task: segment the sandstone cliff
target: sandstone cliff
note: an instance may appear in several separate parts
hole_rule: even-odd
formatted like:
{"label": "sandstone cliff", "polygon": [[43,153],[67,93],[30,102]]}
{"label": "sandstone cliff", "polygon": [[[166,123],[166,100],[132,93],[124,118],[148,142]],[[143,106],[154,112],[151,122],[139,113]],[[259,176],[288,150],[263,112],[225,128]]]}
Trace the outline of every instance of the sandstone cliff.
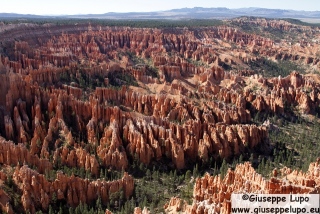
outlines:
{"label": "sandstone cliff", "polygon": [[[47,210],[54,193],[62,201],[73,207],[81,203],[93,203],[100,195],[105,205],[110,194],[123,188],[127,197],[133,194],[133,178],[125,173],[122,179],[114,181],[103,181],[100,177],[101,171],[112,170],[125,171],[130,169],[132,159],[148,165],[165,160],[175,168],[181,169],[198,162],[206,163],[212,159],[229,158],[260,146],[264,148],[270,147],[267,126],[254,124],[252,118],[258,111],[284,115],[296,110],[304,114],[317,114],[320,103],[318,75],[302,75],[294,71],[285,77],[266,78],[258,75],[247,66],[251,63],[266,58],[270,60],[287,60],[304,65],[311,69],[318,69],[320,65],[318,50],[320,45],[314,40],[318,32],[316,28],[302,27],[282,21],[261,19],[249,20],[243,18],[235,21],[240,25],[248,24],[292,32],[303,31],[300,43],[287,40],[275,41],[262,35],[246,33],[234,27],[224,26],[188,29],[184,28],[164,29],[113,27],[85,24],[58,26],[54,24],[39,25],[35,24],[0,25],[1,51],[0,64],[0,165],[15,167],[14,180],[22,193],[21,200],[25,211]],[[173,211],[186,210],[197,213],[213,211],[223,212],[230,206],[224,201],[233,191],[296,192],[308,192],[317,181],[308,174],[301,174],[302,179],[291,184],[283,183],[276,179],[265,181],[247,163],[229,172],[224,180],[207,175],[196,182],[194,193],[195,202],[191,207],[178,198],[173,198],[168,205]],[[93,180],[84,179],[77,176],[68,176],[59,172],[54,180],[46,179],[46,173],[66,169],[84,169]],[[8,194],[1,191],[0,203],[2,211],[11,212],[13,203]],[[135,213],[148,213],[147,209],[137,209]],[[317,165],[313,165],[310,170],[316,172]],[[6,176],[0,174],[0,179],[5,180]],[[244,179],[249,179],[250,183],[245,183]]]}
{"label": "sandstone cliff", "polygon": [[196,180],[193,191],[193,196],[194,202],[190,205],[181,199],[177,198],[171,198],[170,202],[165,205],[166,213],[190,213],[194,214],[199,213],[231,213],[231,203],[230,201],[232,193],[248,193],[271,194],[284,194],[313,193],[317,193],[320,182],[318,175],[320,161],[310,164],[309,169],[306,173],[301,172],[287,168],[281,169],[279,175],[274,171],[273,175],[279,176],[266,179],[256,172],[247,161],[246,163],[237,165],[235,170],[233,171],[229,169],[223,180],[219,176],[211,176],[207,173],[203,177]]}
{"label": "sandstone cliff", "polygon": [[92,181],[73,176],[69,177],[60,172],[57,172],[56,179],[52,181],[48,181],[45,176],[29,168],[26,165],[21,167],[17,167],[13,175],[13,180],[22,192],[22,196],[21,200],[25,211],[30,211],[31,213],[35,213],[35,211],[40,209],[46,211],[53,199],[53,194],[59,200],[65,200],[69,206],[75,207],[81,203],[85,203],[90,204],[96,201],[99,196],[102,200],[102,202],[105,206],[109,200],[110,194],[123,190],[126,198],[128,198],[132,195],[134,187],[134,182],[132,177],[126,173],[124,174],[122,179],[111,181],[98,180]]}

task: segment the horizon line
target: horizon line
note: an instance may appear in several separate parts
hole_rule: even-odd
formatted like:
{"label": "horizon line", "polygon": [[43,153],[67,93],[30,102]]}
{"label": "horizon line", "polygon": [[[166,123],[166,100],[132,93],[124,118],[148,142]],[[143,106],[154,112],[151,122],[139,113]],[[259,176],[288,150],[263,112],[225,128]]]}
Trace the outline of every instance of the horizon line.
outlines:
{"label": "horizon line", "polygon": [[113,11],[102,13],[88,13],[68,14],[43,14],[27,13],[7,12],[0,12],[0,14],[9,14],[22,15],[41,16],[49,16],[53,17],[58,16],[76,16],[81,15],[79,16],[88,15],[102,15],[110,13],[122,14],[129,13],[151,13],[162,12],[166,12],[174,10],[189,9],[203,8],[204,9],[226,9],[230,10],[249,9],[258,9],[277,10],[289,11],[306,12],[320,12],[320,10],[301,10],[273,8],[257,7],[245,7],[237,8],[219,7],[185,7],[181,8],[175,8],[166,10],[148,11],[137,11],[117,12],[113,12]]}

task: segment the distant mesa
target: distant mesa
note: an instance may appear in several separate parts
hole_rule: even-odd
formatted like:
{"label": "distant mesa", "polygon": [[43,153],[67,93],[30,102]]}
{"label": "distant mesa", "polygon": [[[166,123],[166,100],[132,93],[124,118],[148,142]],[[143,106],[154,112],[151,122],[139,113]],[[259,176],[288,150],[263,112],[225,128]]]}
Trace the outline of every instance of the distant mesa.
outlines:
{"label": "distant mesa", "polygon": [[69,15],[46,15],[44,16],[28,14],[6,13],[0,13],[0,18],[81,18],[88,19],[86,18],[111,19],[167,19],[203,19],[214,18],[218,19],[233,18],[243,16],[254,16],[270,18],[320,18],[320,11],[301,11],[291,10],[277,9],[259,8],[253,7],[247,8],[231,9],[224,7],[211,8],[199,7],[195,7],[193,8],[181,8],[163,11],[145,12],[126,12],[124,13],[110,12],[102,14],[91,14]]}

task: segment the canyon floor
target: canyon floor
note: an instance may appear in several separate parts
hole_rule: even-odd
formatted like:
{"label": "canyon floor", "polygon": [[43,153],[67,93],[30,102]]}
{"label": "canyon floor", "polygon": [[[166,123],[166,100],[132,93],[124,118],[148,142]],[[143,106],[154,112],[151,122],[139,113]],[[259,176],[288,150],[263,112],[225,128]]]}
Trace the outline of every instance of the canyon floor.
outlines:
{"label": "canyon floor", "polygon": [[3,213],[146,213],[230,213],[230,197],[232,193],[319,193],[320,146],[320,27],[290,19],[286,20],[242,17],[228,20],[154,21],[53,20],[7,20],[0,22],[0,208]]}

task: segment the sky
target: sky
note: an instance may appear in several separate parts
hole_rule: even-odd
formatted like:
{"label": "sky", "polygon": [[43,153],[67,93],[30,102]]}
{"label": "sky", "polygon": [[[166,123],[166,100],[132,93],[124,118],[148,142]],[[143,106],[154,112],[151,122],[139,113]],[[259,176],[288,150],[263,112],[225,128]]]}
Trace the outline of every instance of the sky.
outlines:
{"label": "sky", "polygon": [[287,9],[313,11],[320,11],[320,0],[1,0],[0,7],[0,13],[17,13],[26,14],[49,15],[67,15],[82,14],[101,14],[109,12],[139,12],[158,11],[182,8],[189,7],[187,8],[198,7],[222,7],[233,8],[256,7],[275,9]]}

